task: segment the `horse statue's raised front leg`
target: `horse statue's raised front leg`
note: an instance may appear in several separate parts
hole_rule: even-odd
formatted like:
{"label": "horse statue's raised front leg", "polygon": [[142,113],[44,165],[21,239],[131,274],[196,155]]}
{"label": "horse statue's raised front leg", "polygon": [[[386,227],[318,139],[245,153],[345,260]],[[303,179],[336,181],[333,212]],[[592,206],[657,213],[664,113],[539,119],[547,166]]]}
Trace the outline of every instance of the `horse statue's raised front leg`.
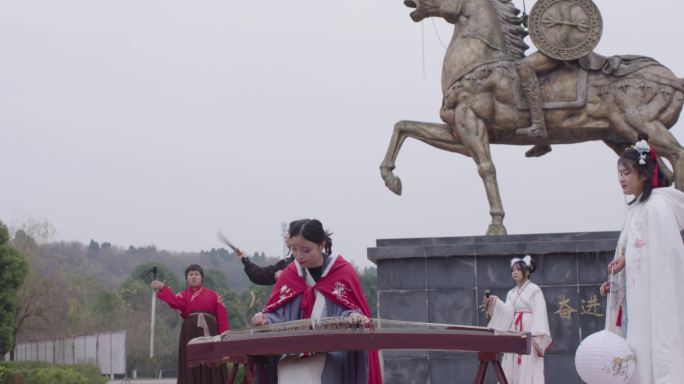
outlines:
{"label": "horse statue's raised front leg", "polygon": [[400,178],[394,175],[393,171],[396,167],[395,162],[402,145],[405,139],[410,137],[426,143],[437,148],[448,151],[462,154],[466,156],[470,156],[469,152],[458,140],[454,135],[452,130],[445,124],[441,124],[412,121],[400,121],[395,124],[393,134],[384,159],[380,166],[381,175],[387,187],[397,195],[401,195],[402,191],[402,186]]}

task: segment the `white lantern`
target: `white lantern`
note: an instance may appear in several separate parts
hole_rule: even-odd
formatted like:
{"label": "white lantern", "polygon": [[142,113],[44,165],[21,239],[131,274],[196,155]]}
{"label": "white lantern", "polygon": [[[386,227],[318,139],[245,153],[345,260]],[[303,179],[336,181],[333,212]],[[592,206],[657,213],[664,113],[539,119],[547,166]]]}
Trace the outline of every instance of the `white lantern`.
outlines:
{"label": "white lantern", "polygon": [[581,379],[588,384],[627,384],[635,371],[636,366],[635,356],[629,347],[625,339],[607,330],[603,330],[588,336],[581,343],[576,351],[575,360],[576,369]]}

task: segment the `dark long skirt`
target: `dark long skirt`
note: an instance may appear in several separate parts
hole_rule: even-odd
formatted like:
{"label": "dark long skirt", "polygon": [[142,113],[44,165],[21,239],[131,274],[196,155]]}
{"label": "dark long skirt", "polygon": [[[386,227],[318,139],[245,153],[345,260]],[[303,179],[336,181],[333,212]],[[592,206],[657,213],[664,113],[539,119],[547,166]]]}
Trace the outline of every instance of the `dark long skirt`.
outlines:
{"label": "dark long skirt", "polygon": [[[177,384],[226,384],[228,375],[226,365],[222,364],[218,367],[209,367],[205,365],[201,365],[193,368],[188,368],[187,363],[187,358],[186,345],[192,338],[204,336],[204,329],[197,326],[198,322],[198,315],[189,315],[183,322],[181,330],[179,348],[178,373]],[[211,336],[218,334],[218,328],[217,323],[214,317],[209,315],[204,315]]]}

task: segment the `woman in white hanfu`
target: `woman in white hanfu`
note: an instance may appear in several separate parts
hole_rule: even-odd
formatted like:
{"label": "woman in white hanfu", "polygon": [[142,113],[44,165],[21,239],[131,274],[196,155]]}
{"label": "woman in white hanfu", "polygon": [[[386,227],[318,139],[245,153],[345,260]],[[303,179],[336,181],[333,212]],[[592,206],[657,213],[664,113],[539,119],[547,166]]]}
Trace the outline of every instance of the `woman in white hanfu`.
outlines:
{"label": "woman in white hanfu", "polygon": [[546,304],[543,293],[539,286],[529,280],[529,275],[537,269],[529,254],[522,259],[514,258],[511,262],[511,273],[516,286],[508,292],[505,303],[493,295],[484,299],[487,311],[491,318],[488,327],[500,331],[530,332],[533,337],[533,344],[532,353],[528,355],[504,354],[502,362],[503,369],[509,384],[544,384],[544,365],[543,356],[552,342],[549,329]]}
{"label": "woman in white hanfu", "polygon": [[605,294],[612,289],[611,301],[608,305],[610,323],[606,324],[606,328],[624,337],[636,356],[636,372],[632,384],[684,384],[684,284],[680,281],[684,276],[684,248],[681,232],[684,227],[684,193],[672,188],[663,188],[669,183],[659,170],[655,150],[647,143],[648,137],[643,135],[633,148],[628,148],[618,161],[619,180],[624,194],[636,196],[627,206],[626,221],[618,242],[615,259],[608,265],[608,272],[613,274],[612,283],[608,281],[601,286],[601,293]]}

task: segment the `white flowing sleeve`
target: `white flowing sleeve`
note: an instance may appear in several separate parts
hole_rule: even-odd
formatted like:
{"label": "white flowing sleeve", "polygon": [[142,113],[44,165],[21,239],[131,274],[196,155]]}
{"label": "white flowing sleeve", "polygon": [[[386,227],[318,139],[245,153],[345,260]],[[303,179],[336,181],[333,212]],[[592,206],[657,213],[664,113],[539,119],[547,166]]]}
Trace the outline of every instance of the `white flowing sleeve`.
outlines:
{"label": "white flowing sleeve", "polygon": [[626,246],[626,231],[623,229],[620,233],[617,246],[617,253],[616,257],[618,255],[625,250]]}
{"label": "white flowing sleeve", "polygon": [[493,310],[492,317],[488,324],[488,327],[498,331],[506,331],[511,330],[513,322],[514,314],[514,308],[511,302],[510,297],[510,291],[504,304],[498,297],[495,303]]}
{"label": "white flowing sleeve", "polygon": [[[605,329],[618,335],[624,338],[624,331],[623,327],[617,325],[617,317],[621,307],[625,304],[626,295],[625,286],[626,288],[625,269],[615,274],[610,278],[611,284],[611,292],[607,298]],[[627,228],[629,221],[625,224],[625,228],[621,232],[614,254],[613,260],[617,259],[620,255],[624,255],[627,241]],[[623,309],[622,318],[622,322],[627,323],[627,314]],[[627,219],[631,219],[630,215]]]}
{"label": "white flowing sleeve", "polygon": [[531,330],[531,333],[534,339],[534,342],[541,351],[545,352],[552,343],[552,339],[550,333],[546,302],[542,291],[539,287],[535,285],[534,290],[530,299],[530,303],[533,314],[533,322]]}
{"label": "white flowing sleeve", "polygon": [[[684,315],[684,285],[676,281],[684,276],[684,246],[677,217],[678,212],[683,212],[684,208],[671,200],[657,199],[652,196],[652,201],[647,202],[648,237],[645,244],[648,249],[651,313],[650,319],[653,371],[657,377],[675,378],[678,382],[684,375],[684,323],[681,319]],[[661,382],[672,382],[665,380]]]}

